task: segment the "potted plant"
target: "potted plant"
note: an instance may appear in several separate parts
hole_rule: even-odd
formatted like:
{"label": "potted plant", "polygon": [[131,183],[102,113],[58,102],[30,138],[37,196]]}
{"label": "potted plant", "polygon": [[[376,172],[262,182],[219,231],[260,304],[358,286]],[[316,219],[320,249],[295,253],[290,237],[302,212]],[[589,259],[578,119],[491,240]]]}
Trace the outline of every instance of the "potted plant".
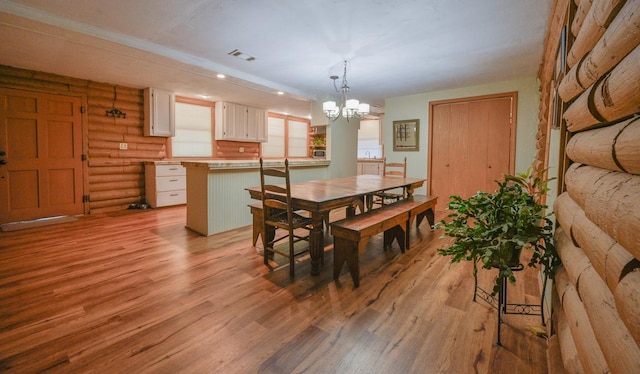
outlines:
{"label": "potted plant", "polygon": [[523,249],[529,250],[533,253],[527,266],[533,267],[543,264],[543,271],[552,278],[556,268],[560,263],[552,239],[552,222],[544,213],[547,206],[541,203],[541,197],[546,194],[548,181],[534,175],[530,169],[525,173],[505,176],[502,182],[497,181],[499,188],[495,193],[479,192],[467,199],[463,199],[459,196],[451,196],[447,207],[451,212],[447,218],[436,223],[435,228],[444,230],[443,237],[450,237],[454,239],[450,247],[437,249],[439,254],[451,257],[451,262],[456,263],[463,260],[474,261],[474,278],[477,274],[478,263],[482,260],[482,267],[486,269],[497,268],[499,272],[495,280],[492,295],[499,291],[504,278],[514,285],[515,279],[513,271],[524,267],[520,263],[520,255]]}
{"label": "potted plant", "polygon": [[312,146],[314,149],[319,148],[324,148],[325,146],[325,139],[322,137],[315,137],[313,140],[313,144]]}

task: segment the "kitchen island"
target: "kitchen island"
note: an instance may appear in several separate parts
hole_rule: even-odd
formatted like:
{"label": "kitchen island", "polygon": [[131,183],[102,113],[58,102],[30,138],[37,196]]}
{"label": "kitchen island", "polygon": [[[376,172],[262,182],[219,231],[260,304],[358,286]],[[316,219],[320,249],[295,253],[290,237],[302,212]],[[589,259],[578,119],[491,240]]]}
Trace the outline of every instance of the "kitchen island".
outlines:
{"label": "kitchen island", "polygon": [[[247,205],[256,201],[251,199],[245,188],[256,186],[260,186],[260,172],[259,160],[209,160],[205,161],[181,161],[186,170],[187,220],[186,227],[205,236],[208,236],[252,224],[252,218]],[[311,180],[329,178],[328,167],[331,161],[322,159],[290,159],[289,164],[292,182],[301,182]],[[265,167],[284,167],[284,160],[265,160]]]}

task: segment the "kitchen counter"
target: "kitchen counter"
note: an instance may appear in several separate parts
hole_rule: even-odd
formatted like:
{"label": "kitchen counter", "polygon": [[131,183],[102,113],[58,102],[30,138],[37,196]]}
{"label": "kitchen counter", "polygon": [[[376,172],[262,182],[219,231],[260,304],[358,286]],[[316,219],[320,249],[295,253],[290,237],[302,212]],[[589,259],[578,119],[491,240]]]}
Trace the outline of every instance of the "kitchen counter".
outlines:
{"label": "kitchen counter", "polygon": [[[260,164],[258,160],[208,160],[204,161],[183,161],[181,162],[183,166],[193,168],[201,168],[211,170],[227,170],[250,169],[259,169]],[[330,166],[330,160],[320,159],[290,159],[289,164],[290,168],[305,167],[309,167]],[[284,159],[278,160],[264,160],[264,165],[268,167],[284,167]]]}
{"label": "kitchen counter", "polygon": [[[252,217],[248,205],[254,202],[245,189],[249,187],[260,186],[259,160],[206,160],[202,161],[181,161],[182,166],[186,167],[187,219],[186,227],[203,235],[208,236],[252,224]],[[291,182],[299,182],[311,180],[328,178],[330,161],[317,159],[289,159]],[[265,165],[269,167],[284,167],[284,159],[279,160],[265,160]]]}

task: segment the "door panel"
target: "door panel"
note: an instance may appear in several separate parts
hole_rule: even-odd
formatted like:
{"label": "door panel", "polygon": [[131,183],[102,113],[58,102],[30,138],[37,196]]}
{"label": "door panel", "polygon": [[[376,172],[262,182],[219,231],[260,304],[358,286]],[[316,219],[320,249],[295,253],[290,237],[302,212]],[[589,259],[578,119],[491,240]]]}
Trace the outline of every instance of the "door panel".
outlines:
{"label": "door panel", "polygon": [[457,195],[466,198],[480,191],[493,192],[497,186],[494,180],[501,180],[503,173],[513,173],[513,145],[515,141],[512,117],[515,92],[502,95],[430,103],[431,120],[429,137],[430,143],[429,194],[441,197],[441,201],[446,203],[451,195]]}
{"label": "door panel", "polygon": [[45,94],[6,89],[0,89],[0,150],[6,153],[0,159],[7,163],[0,165],[0,223],[28,220],[53,216],[83,214],[82,193],[82,133],[80,108],[81,98]]}

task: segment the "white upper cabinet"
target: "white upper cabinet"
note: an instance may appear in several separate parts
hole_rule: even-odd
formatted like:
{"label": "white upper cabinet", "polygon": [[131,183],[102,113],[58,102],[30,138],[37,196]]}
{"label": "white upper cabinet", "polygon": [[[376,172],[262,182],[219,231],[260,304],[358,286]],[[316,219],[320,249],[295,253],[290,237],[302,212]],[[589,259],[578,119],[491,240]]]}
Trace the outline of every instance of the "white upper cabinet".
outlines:
{"label": "white upper cabinet", "polygon": [[167,90],[151,88],[144,89],[144,136],[173,137],[175,134],[175,93],[171,91]]}
{"label": "white upper cabinet", "polygon": [[227,102],[217,102],[215,106],[215,134],[216,140],[224,140],[254,142],[266,142],[267,111],[265,110]]}

